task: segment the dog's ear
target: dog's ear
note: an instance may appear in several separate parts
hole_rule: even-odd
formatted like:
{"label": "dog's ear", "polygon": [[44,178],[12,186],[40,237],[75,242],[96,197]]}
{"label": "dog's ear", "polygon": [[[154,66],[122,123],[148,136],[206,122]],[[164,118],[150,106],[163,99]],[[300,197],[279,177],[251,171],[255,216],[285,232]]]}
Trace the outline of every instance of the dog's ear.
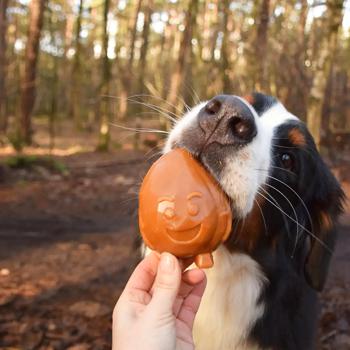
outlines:
{"label": "dog's ear", "polygon": [[274,97],[257,92],[253,92],[242,97],[246,101],[254,108],[258,115],[261,115],[272,106],[276,103],[277,103],[277,99]]}
{"label": "dog's ear", "polygon": [[305,277],[310,286],[317,291],[321,291],[325,283],[330,262],[335,245],[337,228],[336,227],[337,218],[343,209],[344,193],[336,179],[321,159],[319,159],[316,169],[318,173],[317,179],[313,186],[311,202],[311,214],[313,222],[313,233],[318,238],[310,237],[311,243],[304,267]]}
{"label": "dog's ear", "polygon": [[[322,222],[323,219],[320,219],[319,226],[317,230],[317,240],[311,237],[311,246],[304,267],[305,277],[309,285],[315,290],[320,291],[323,289],[326,279],[330,262],[335,245],[336,237],[336,230],[332,219],[328,218],[328,214],[324,214],[328,223]],[[328,228],[322,226],[331,224],[332,228]],[[314,222],[314,227],[316,226]]]}

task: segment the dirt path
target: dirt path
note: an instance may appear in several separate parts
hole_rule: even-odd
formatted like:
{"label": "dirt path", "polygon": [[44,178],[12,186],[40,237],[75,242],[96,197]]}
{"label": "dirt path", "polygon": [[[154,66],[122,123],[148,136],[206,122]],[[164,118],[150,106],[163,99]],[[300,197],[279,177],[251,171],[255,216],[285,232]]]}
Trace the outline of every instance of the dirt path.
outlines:
{"label": "dirt path", "polygon": [[[70,175],[66,176],[41,172],[37,177],[18,171],[7,175],[6,182],[0,185],[0,349],[67,349],[74,350],[97,349],[110,349],[111,333],[111,313],[115,302],[137,258],[134,243],[136,232],[134,211],[138,185],[149,164],[142,154],[130,151],[107,155],[91,153],[65,157],[64,161],[70,169]],[[350,259],[350,213],[342,218],[339,242],[327,287],[322,295],[323,311],[321,320],[319,349],[350,349],[350,341],[348,333],[350,326],[350,272],[348,268]]]}

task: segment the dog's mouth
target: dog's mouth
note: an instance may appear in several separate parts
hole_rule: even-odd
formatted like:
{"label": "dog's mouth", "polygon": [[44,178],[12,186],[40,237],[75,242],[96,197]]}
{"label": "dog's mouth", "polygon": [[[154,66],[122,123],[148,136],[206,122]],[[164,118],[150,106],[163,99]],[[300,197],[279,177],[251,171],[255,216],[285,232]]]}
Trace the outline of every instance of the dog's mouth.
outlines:
{"label": "dog's mouth", "polygon": [[[205,171],[213,177],[220,188],[226,195],[229,201],[231,207],[232,209],[233,204],[232,199],[228,193],[225,190],[222,185],[220,181],[220,178],[216,171],[211,167],[209,163],[205,160],[206,156],[205,149],[203,149],[199,152],[195,152],[189,147],[185,144],[179,144],[175,140],[171,146],[171,150],[180,149],[178,148],[184,149],[189,153],[190,153],[194,160],[195,159],[205,170]],[[222,157],[218,157],[220,163],[224,163],[224,161]]]}
{"label": "dog's mouth", "polygon": [[208,164],[204,161],[205,155],[205,149],[203,149],[197,152],[194,152],[191,148],[186,146],[187,145],[179,145],[176,141],[171,145],[171,150],[180,149],[185,149],[193,158],[195,160],[213,177],[214,177],[216,181],[220,186],[220,182],[218,179],[216,174],[215,173]]}

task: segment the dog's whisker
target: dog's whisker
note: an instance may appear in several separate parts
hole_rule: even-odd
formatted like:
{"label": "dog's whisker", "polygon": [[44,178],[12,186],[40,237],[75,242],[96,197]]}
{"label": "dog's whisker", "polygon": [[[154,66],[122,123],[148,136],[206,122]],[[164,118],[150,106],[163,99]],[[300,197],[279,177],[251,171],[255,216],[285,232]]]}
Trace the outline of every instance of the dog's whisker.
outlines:
{"label": "dog's whisker", "polygon": [[[159,114],[176,123],[179,118],[180,117],[176,114],[166,109],[159,106],[148,103],[146,103],[142,101],[135,100],[131,97],[127,97],[126,100],[131,102],[132,103],[144,106],[149,108],[159,113]],[[100,97],[102,97],[119,100],[125,98],[121,97],[118,97],[110,95],[103,95]]]}
{"label": "dog's whisker", "polygon": [[[240,220],[235,220],[234,223],[234,227],[232,228],[232,232],[237,232],[237,230],[239,226]],[[237,240],[237,238],[235,238],[234,241],[235,243]]]}
{"label": "dog's whisker", "polygon": [[180,120],[180,116],[174,112],[176,111],[182,115],[183,111],[181,110],[173,104],[167,101],[162,98],[156,96],[148,95],[144,95],[153,98],[155,98],[161,101],[173,109],[174,111],[168,110],[163,106],[164,107],[148,102],[140,101],[136,99],[129,99],[130,101],[137,102],[142,102],[149,105],[150,106],[154,106],[152,107],[158,108],[167,113],[171,115],[172,115],[176,122],[179,118]]}
{"label": "dog's whisker", "polygon": [[[293,251],[292,256],[294,256],[295,248],[296,250],[297,243],[299,239],[299,222],[296,210],[295,209],[289,199],[279,190],[273,186],[269,184],[266,183],[265,185],[271,188],[280,194],[287,202],[290,206],[293,212],[297,223],[296,232],[296,236],[295,245]],[[267,193],[268,193],[263,187],[262,189]]]}
{"label": "dog's whisker", "polygon": [[[182,114],[182,111],[175,105],[171,103],[165,99],[159,96],[148,94],[137,94],[129,96],[131,98],[138,98],[142,97],[153,98],[163,102],[164,103],[170,107],[174,108],[176,110],[181,114]],[[171,112],[172,113],[176,115],[178,117],[175,113]],[[170,112],[169,110],[168,112]]]}
{"label": "dog's whisker", "polygon": [[314,232],[313,222],[311,218],[311,215],[304,201],[303,200],[295,190],[284,182],[275,177],[274,177],[270,175],[266,175],[270,178],[280,183],[286,187],[299,199],[307,214],[311,229],[312,232]]}
{"label": "dog's whisker", "polygon": [[126,199],[119,202],[120,205],[124,205],[129,203],[133,201],[137,201],[138,200],[138,196],[133,196],[131,197],[130,197]]}
{"label": "dog's whisker", "polygon": [[[148,161],[155,155],[151,153],[158,148],[159,148],[159,145],[157,145],[153,147],[144,154],[145,158],[146,157],[149,155],[150,155],[150,158],[147,158],[147,162]],[[157,151],[157,152],[154,153],[156,154],[161,153],[161,151]]]}
{"label": "dog's whisker", "polygon": [[193,86],[189,85],[190,84],[185,84],[185,88],[190,92],[192,99],[194,103],[195,104],[199,104],[201,101],[198,95],[194,89]]}
{"label": "dog's whisker", "polygon": [[[147,116],[155,116],[155,111],[142,111],[144,112],[139,112],[134,115],[137,116],[142,116],[140,117]],[[171,123],[171,124],[173,128],[176,124],[176,122],[169,118],[164,115],[163,115],[158,112],[156,112],[159,115],[166,117],[166,119],[168,119]]]}
{"label": "dog's whisker", "polygon": [[[271,168],[273,168],[285,171],[295,176],[295,175],[296,174],[291,171],[287,169],[281,167],[270,165]],[[269,170],[268,169],[264,169],[256,168],[253,170],[260,171],[264,171],[268,173],[269,173]]]}
{"label": "dog's whisker", "polygon": [[299,147],[293,146],[286,146],[274,144],[272,144],[272,146],[280,148],[295,149],[300,149]]}
{"label": "dog's whisker", "polygon": [[191,110],[190,106],[186,103],[184,99],[181,99],[184,106],[186,110],[186,112],[189,112]]}
{"label": "dog's whisker", "polygon": [[[101,97],[103,97],[113,99],[120,100],[124,99],[133,103],[140,104],[142,103],[147,104],[147,102],[141,101],[140,101],[136,98],[149,97],[154,98],[159,100],[174,108],[176,108],[177,107],[173,105],[167,101],[160,97],[152,95],[142,94],[134,94],[136,95],[132,95],[125,97],[121,97],[110,95],[101,95]],[[154,107],[161,109],[163,111],[173,115],[176,121],[179,117],[177,114],[163,107],[149,103],[149,105],[151,105]],[[177,111],[182,114],[181,110],[177,108]]]}
{"label": "dog's whisker", "polygon": [[[264,191],[269,198],[277,205],[280,210],[281,214],[282,213],[282,209],[278,202],[274,197],[273,195],[268,192],[261,186],[259,188],[263,190],[264,190]],[[287,223],[285,220],[284,223],[286,230],[287,233],[289,238],[291,238],[289,233],[289,229],[287,225]]]}
{"label": "dog's whisker", "polygon": [[156,152],[150,155],[147,159],[147,161],[149,161],[154,158],[157,157],[161,156],[163,153],[162,151],[158,151],[160,152]]}
{"label": "dog's whisker", "polygon": [[260,195],[264,198],[271,204],[277,208],[279,210],[287,217],[291,220],[299,225],[305,232],[309,233],[311,237],[312,237],[319,243],[328,251],[333,254],[333,250],[329,247],[319,238],[304,226],[296,222],[293,218],[277,205],[271,201],[269,199],[259,192],[258,191],[259,195]]}
{"label": "dog's whisker", "polygon": [[295,146],[288,146],[273,144],[272,142],[272,146],[279,148],[290,149],[297,149],[298,151],[302,151],[308,153],[311,157],[312,155],[308,149],[306,148],[299,147]]}
{"label": "dog's whisker", "polygon": [[[311,218],[311,215],[304,201],[303,200],[295,190],[284,182],[275,177],[268,174],[267,173],[267,177],[272,179],[280,183],[286,187],[298,198],[305,210],[308,217],[309,223],[310,223],[311,231],[314,232],[313,222]],[[267,171],[269,170],[263,169],[256,169],[254,170],[261,171]],[[281,170],[289,171],[286,169],[277,167]]]}
{"label": "dog's whisker", "polygon": [[[238,242],[239,238],[241,235],[243,231],[244,225],[245,227],[246,217],[244,217],[242,222],[241,220],[240,222],[241,226],[239,231],[237,235],[236,233],[236,237],[235,242]],[[238,229],[238,226],[237,227]]]}
{"label": "dog's whisker", "polygon": [[167,131],[155,129],[147,128],[134,128],[128,127],[118,124],[111,122],[110,125],[117,127],[121,129],[134,132],[145,133],[156,133],[165,134],[169,134],[169,132]]}
{"label": "dog's whisker", "polygon": [[129,99],[131,102],[151,109],[152,110],[157,112],[161,115],[165,117],[176,124],[179,118],[176,114],[166,109],[159,106],[144,102]]}
{"label": "dog's whisker", "polygon": [[[192,97],[194,101],[194,103],[199,104],[201,101],[198,95],[194,89],[193,88],[192,86],[191,89],[191,90],[193,94]],[[196,100],[194,99],[195,97],[196,99]]]}
{"label": "dog's whisker", "polygon": [[265,218],[261,207],[256,199],[254,199],[254,200],[258,207],[260,211],[264,225],[265,230],[265,234],[267,237],[268,233],[268,232]]}

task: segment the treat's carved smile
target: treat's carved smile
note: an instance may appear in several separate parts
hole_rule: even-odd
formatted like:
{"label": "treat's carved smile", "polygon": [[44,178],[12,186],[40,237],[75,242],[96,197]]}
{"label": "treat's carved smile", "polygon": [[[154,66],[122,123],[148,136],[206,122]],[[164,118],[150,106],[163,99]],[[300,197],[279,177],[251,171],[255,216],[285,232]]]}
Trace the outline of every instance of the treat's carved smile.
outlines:
{"label": "treat's carved smile", "polygon": [[174,240],[176,243],[183,242],[188,243],[195,239],[196,239],[196,237],[200,235],[201,231],[201,224],[197,225],[192,228],[184,228],[180,230],[172,230],[168,228],[167,227],[167,232],[170,239]]}
{"label": "treat's carved smile", "polygon": [[[183,205],[184,203],[178,207],[180,208],[183,207],[187,208],[187,212],[188,216],[183,213],[177,213],[176,208],[175,202],[174,198],[163,198],[159,201],[158,206],[158,212],[161,213],[164,221],[169,238],[175,242],[190,242],[200,235],[202,225],[192,221],[191,217],[197,216],[200,212],[200,208],[198,204],[191,201],[191,199],[195,198],[199,198],[203,195],[197,192],[194,192],[187,196],[187,205]],[[181,220],[181,216],[185,218],[184,220]]]}

